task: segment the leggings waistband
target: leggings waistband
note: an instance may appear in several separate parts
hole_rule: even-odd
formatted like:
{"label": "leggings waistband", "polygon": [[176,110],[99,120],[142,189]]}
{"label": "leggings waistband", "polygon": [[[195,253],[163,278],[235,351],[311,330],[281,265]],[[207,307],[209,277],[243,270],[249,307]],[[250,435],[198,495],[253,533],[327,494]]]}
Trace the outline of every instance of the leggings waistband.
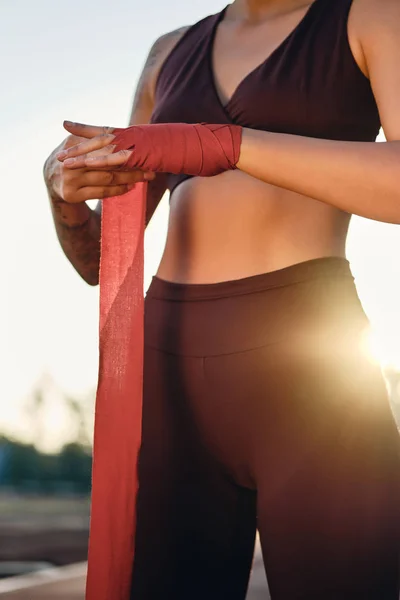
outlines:
{"label": "leggings waistband", "polygon": [[322,278],[327,278],[331,279],[337,277],[354,279],[350,269],[349,261],[342,257],[333,256],[313,259],[276,270],[243,278],[213,283],[179,283],[168,281],[153,275],[146,297],[177,301],[191,301],[221,298],[252,293],[278,287],[288,286],[305,281]]}

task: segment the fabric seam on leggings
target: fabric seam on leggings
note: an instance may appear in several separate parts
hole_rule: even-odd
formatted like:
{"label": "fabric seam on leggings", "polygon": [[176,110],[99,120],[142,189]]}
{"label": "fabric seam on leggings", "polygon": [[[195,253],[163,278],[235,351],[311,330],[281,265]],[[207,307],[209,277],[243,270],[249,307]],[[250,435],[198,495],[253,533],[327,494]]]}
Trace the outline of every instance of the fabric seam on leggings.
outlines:
{"label": "fabric seam on leggings", "polygon": [[190,354],[174,352],[172,351],[157,347],[147,343],[143,346],[169,355],[178,356],[185,358],[202,358],[204,359],[225,356],[237,355],[278,345],[279,344],[290,343],[294,342],[298,339],[302,339],[301,335],[298,336],[292,335],[290,337],[278,340],[250,348],[239,350],[232,352],[224,352],[216,354]]}
{"label": "fabric seam on leggings", "polygon": [[[315,277],[311,277],[284,284],[269,285],[260,289],[244,291],[233,291],[228,294],[216,295],[210,295],[205,297],[191,298],[184,297],[180,298],[173,298],[169,295],[161,296],[151,293],[147,294],[145,298],[171,302],[202,302],[228,298],[229,297],[261,293],[274,289],[288,287],[309,282],[314,282],[320,279],[322,280],[327,279],[332,282],[333,274],[321,275]],[[343,274],[340,274],[340,279],[343,279]],[[349,276],[353,281],[355,277]],[[197,285],[195,284],[187,284],[190,285]]]}

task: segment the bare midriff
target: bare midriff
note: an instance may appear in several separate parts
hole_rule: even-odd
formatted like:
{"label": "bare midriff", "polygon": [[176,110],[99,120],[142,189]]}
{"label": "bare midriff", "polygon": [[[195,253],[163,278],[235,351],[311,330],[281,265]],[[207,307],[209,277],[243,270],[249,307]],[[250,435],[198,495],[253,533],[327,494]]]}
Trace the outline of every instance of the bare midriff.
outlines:
{"label": "bare midriff", "polygon": [[174,189],[170,199],[170,211],[166,244],[156,275],[165,280],[180,283],[213,283],[243,278],[284,268],[296,263],[328,256],[345,256],[345,247],[350,215],[320,201],[265,183],[239,171],[230,171],[211,178],[192,178],[183,182]]}

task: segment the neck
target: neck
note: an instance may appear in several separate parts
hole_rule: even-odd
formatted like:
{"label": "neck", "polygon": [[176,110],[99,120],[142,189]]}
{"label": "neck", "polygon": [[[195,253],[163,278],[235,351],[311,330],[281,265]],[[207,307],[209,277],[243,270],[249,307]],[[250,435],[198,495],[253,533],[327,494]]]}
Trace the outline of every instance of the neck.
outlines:
{"label": "neck", "polygon": [[231,6],[231,16],[250,21],[255,21],[270,17],[272,18],[304,7],[310,4],[312,0],[234,0]]}

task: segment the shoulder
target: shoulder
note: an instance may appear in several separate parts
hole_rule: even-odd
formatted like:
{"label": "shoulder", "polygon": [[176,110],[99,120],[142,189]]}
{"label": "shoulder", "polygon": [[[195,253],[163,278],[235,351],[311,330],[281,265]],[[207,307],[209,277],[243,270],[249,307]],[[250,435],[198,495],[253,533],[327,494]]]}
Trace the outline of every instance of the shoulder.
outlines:
{"label": "shoulder", "polygon": [[151,68],[157,68],[163,61],[186,32],[190,29],[191,25],[183,26],[170,32],[161,35],[153,44],[148,55],[147,62],[146,64]]}
{"label": "shoulder", "polygon": [[179,28],[160,36],[153,44],[150,50],[148,58],[150,65],[156,68],[160,68],[161,65],[179,41],[190,29],[194,29],[204,24],[212,19],[220,13],[215,14],[210,14],[191,24]]}
{"label": "shoulder", "polygon": [[[149,51],[137,86],[131,118],[130,125],[147,122],[150,117],[154,103],[155,92],[157,79],[162,66],[172,51],[185,34],[190,30],[201,26],[220,13],[208,15],[192,24],[179,27],[158,37],[153,43]],[[144,111],[138,109],[141,106],[145,107]]]}
{"label": "shoulder", "polygon": [[400,96],[400,80],[399,73],[400,51],[400,0],[353,0],[353,29],[361,47],[367,73],[377,104],[383,129],[387,140],[400,140],[400,114],[398,108]]}
{"label": "shoulder", "polygon": [[[378,26],[391,27],[398,27],[398,20],[400,17],[400,4],[398,0],[352,0],[352,8],[353,18],[356,28],[361,31],[374,29]],[[393,18],[396,21],[393,23]]]}
{"label": "shoulder", "polygon": [[400,21],[400,4],[399,0],[353,0],[349,18],[349,37],[359,50],[360,58],[363,62],[363,69],[369,76],[369,64],[374,54],[378,53],[385,47],[393,46],[398,46]]}
{"label": "shoulder", "polygon": [[162,66],[172,51],[181,39],[189,30],[196,29],[203,26],[203,24],[207,23],[220,13],[210,14],[191,24],[183,26],[160,36],[153,44],[149,52],[144,69],[145,77],[147,73],[147,78],[150,94],[154,100],[155,89],[158,76]]}
{"label": "shoulder", "polygon": [[129,125],[148,123],[153,109],[154,101],[155,82],[162,64],[174,46],[184,34],[190,26],[185,26],[162,35],[153,43],[147,56],[136,87],[131,113],[129,121]]}
{"label": "shoulder", "polygon": [[158,52],[168,52],[186,32],[193,25],[186,25],[173,30],[162,35],[155,41],[150,52],[150,55],[153,51]]}
{"label": "shoulder", "polygon": [[147,84],[149,87],[149,92],[152,98],[154,97],[155,85],[158,75],[162,65],[175,46],[188,30],[190,29],[191,25],[186,25],[164,34],[157,39],[153,44],[148,54],[144,69],[144,75],[147,79]]}

